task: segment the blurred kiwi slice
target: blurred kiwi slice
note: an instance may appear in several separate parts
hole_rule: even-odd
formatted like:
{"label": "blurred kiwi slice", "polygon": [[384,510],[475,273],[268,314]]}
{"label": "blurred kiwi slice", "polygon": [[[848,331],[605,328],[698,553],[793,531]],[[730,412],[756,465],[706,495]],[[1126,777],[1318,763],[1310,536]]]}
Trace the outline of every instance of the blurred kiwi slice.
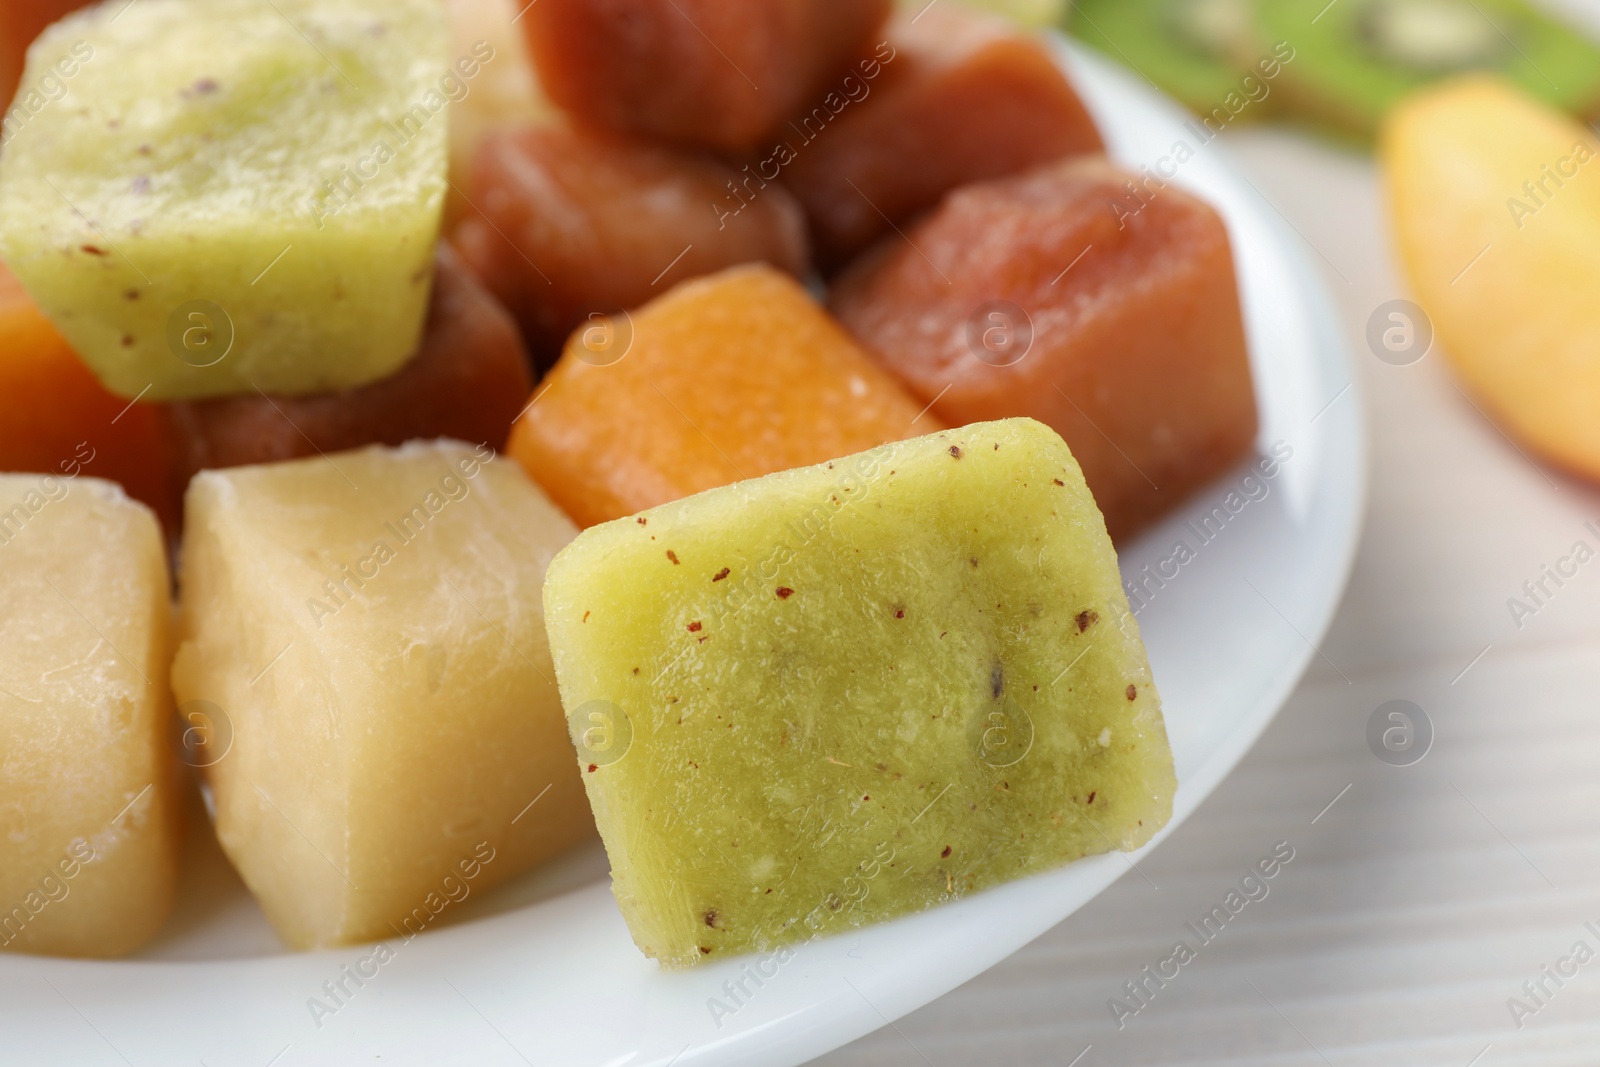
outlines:
{"label": "blurred kiwi slice", "polygon": [[[1070,0],[960,0],[967,6],[985,10],[1007,17],[1026,29],[1035,29],[1063,24]],[[897,8],[914,16],[932,5],[931,0],[895,0]]]}
{"label": "blurred kiwi slice", "polygon": [[[1247,76],[1261,80],[1257,65],[1270,56],[1270,49],[1261,48],[1257,14],[1259,0],[1073,0],[1067,28],[1075,37],[1128,66],[1202,116],[1211,113],[1233,94],[1237,100],[1246,94],[1242,84]],[[1275,98],[1271,93],[1237,113],[1240,119],[1266,118]]]}
{"label": "blurred kiwi slice", "polygon": [[1259,29],[1265,39],[1287,41],[1295,57],[1283,67],[1284,102],[1302,117],[1358,139],[1371,139],[1386,111],[1408,92],[1437,78],[1483,69],[1503,74],[1540,99],[1588,121],[1600,115],[1600,47],[1556,19],[1520,0],[1289,0],[1258,0]]}

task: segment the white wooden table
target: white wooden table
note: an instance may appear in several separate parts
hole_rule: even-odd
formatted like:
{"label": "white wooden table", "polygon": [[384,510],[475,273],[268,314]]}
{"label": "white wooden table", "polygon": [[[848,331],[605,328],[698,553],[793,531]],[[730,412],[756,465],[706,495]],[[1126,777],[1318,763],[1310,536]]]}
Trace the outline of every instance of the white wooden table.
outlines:
{"label": "white wooden table", "polygon": [[[1128,876],[1038,942],[932,1005],[819,1061],[824,1067],[1222,1064],[1284,1067],[1600,1065],[1600,558],[1588,563],[1518,628],[1506,603],[1581,540],[1600,551],[1600,491],[1529,462],[1461,393],[1437,350],[1412,367],[1384,365],[1362,341],[1368,316],[1382,302],[1407,295],[1392,258],[1377,174],[1370,162],[1281,131],[1247,131],[1227,140],[1237,162],[1314,247],[1354,347],[1372,454],[1370,504],[1351,586],[1306,678],[1253,751],[1185,826]],[[1123,988],[1165,957],[1278,841],[1291,844],[1295,857],[1199,954],[1118,1029],[1108,1001],[1138,1006]],[[1394,698],[1416,702],[1435,726],[1433,748],[1414,766],[1390,767],[1369,750],[1365,727],[1375,708]],[[1600,2],[1577,12],[1600,27]]]}

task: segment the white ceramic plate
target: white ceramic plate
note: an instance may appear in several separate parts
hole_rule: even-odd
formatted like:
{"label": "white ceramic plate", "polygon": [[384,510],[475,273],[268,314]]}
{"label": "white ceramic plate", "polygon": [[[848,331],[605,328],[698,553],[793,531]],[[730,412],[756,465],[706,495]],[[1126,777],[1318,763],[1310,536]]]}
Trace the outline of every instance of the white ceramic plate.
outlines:
{"label": "white ceramic plate", "polygon": [[[505,889],[457,907],[454,923],[393,947],[394,956],[359,986],[342,971],[372,957],[371,948],[300,955],[283,954],[257,909],[204,834],[169,932],[137,960],[101,963],[0,956],[0,1062],[238,1066],[494,1064],[787,1067],[838,1047],[940,996],[1020,948],[1128,873],[1133,856],[1103,855],[889,924],[811,943],[735,1002],[723,986],[755,960],[736,958],[687,973],[663,973],[633,947],[609,890],[598,843]],[[1163,700],[1180,782],[1173,818],[1152,848],[1194,811],[1262,731],[1305,667],[1339,597],[1354,549],[1363,495],[1364,453],[1359,410],[1338,328],[1308,261],[1276,213],[1175,108],[1138,80],[1094,55],[1070,47],[1068,64],[1119,161],[1153,167],[1183,142],[1192,152],[1174,179],[1216,205],[1228,220],[1240,272],[1262,422],[1258,452],[1293,450],[1271,480],[1244,464],[1122,554],[1124,576],[1147,584],[1139,617]],[[1186,563],[1169,563],[1180,541],[1193,553]],[[738,1010],[714,1018],[710,997]],[[323,984],[342,980],[346,991],[331,998]],[[312,1013],[314,996],[336,1012]]]}

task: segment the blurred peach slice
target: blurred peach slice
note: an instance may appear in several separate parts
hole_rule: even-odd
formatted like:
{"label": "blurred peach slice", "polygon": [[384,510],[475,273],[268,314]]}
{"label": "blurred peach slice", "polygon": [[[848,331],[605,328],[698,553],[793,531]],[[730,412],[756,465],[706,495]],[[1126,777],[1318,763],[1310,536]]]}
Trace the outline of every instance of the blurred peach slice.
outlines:
{"label": "blurred peach slice", "polygon": [[1431,320],[1442,351],[1484,409],[1505,430],[1550,461],[1592,478],[1600,478],[1600,145],[1592,131],[1497,77],[1471,77],[1442,84],[1411,97],[1388,119],[1381,137],[1382,165],[1400,253],[1416,297]]}

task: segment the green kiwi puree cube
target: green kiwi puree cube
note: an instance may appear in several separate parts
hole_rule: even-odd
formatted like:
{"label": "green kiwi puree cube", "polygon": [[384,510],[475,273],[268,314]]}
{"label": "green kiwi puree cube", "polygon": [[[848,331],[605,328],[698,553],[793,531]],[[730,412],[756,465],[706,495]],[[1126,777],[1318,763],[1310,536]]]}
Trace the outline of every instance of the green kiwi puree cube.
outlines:
{"label": "green kiwi puree cube", "polygon": [[1175,779],[1160,703],[1102,518],[1065,443],[1042,423],[1017,417],[900,441],[858,455],[722,487],[586,530],[550,564],[544,602],[559,687],[591,803],[612,864],[614,891],[638,946],[667,966],[685,966],[889,919],[1091,854],[1142,846],[1169,819]]}
{"label": "green kiwi puree cube", "polygon": [[[414,354],[426,308],[446,179],[448,36],[442,8],[432,0],[142,0],[99,4],[53,25],[31,46],[20,101],[6,116],[0,166],[0,256],[102,381],[118,394],[150,400],[250,393],[302,394],[351,387],[389,375]],[[37,82],[52,92],[26,96]]]}

